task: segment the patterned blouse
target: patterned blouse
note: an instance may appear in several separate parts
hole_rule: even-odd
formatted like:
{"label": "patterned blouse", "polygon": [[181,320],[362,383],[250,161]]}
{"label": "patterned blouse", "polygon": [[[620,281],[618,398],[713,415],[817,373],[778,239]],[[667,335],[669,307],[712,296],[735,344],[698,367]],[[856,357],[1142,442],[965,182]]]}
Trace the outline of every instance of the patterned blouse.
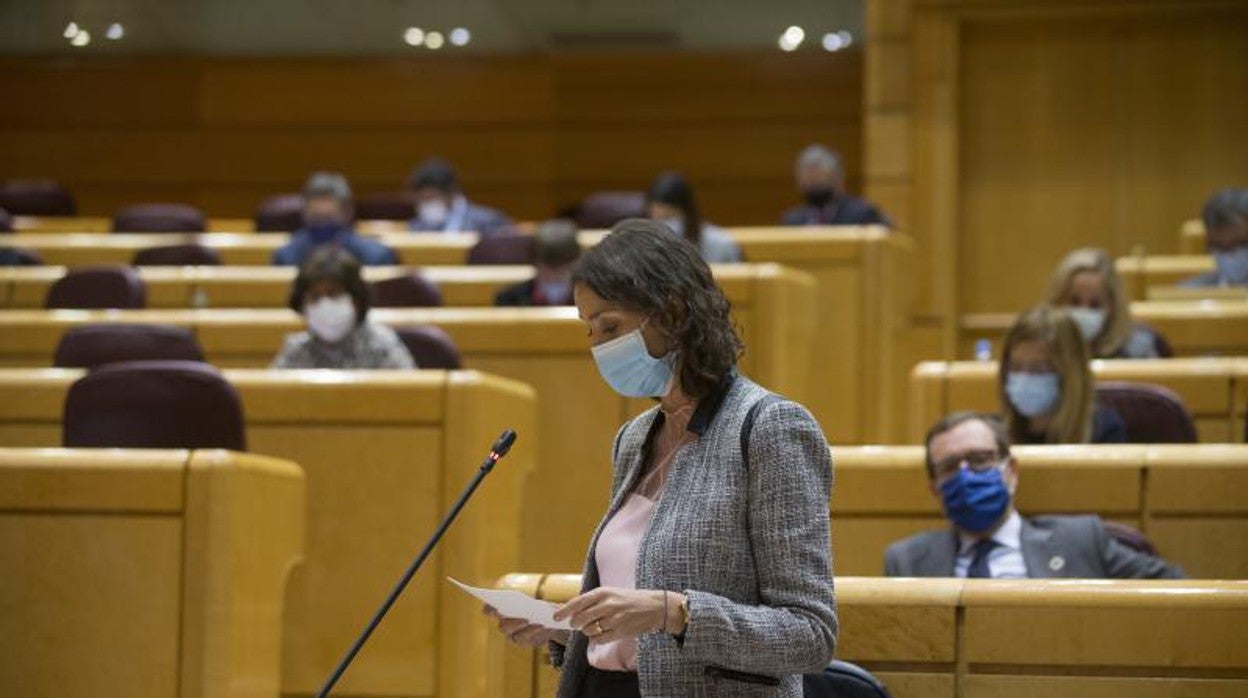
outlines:
{"label": "patterned blouse", "polygon": [[291,369],[415,369],[416,364],[405,346],[394,331],[388,327],[365,321],[339,343],[329,344],[305,331],[288,335],[281,350],[272,364],[272,368]]}

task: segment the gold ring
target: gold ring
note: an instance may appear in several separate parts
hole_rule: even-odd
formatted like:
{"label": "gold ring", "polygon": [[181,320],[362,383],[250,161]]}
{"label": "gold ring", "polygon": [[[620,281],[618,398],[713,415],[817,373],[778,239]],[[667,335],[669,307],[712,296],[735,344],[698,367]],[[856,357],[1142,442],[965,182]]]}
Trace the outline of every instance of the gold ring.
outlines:
{"label": "gold ring", "polygon": [[594,625],[596,631],[596,635],[603,635],[606,631],[602,626],[600,621],[595,621]]}

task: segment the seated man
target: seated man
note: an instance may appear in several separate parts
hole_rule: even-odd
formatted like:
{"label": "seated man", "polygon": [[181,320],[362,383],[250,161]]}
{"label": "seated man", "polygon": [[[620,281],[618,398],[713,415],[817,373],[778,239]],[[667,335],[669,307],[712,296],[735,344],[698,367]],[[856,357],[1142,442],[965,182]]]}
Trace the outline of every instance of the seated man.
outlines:
{"label": "seated man", "polygon": [[930,430],[926,439],[926,464],[931,492],[940,500],[952,529],[922,533],[892,544],[885,553],[885,572],[887,576],[998,578],[1184,578],[1182,570],[1158,558],[1135,551],[1110,536],[1097,516],[1041,516],[1024,519],[1012,506],[1018,483],[1018,466],[1010,454],[1009,437],[1002,422],[993,416],[962,411],[945,418]]}
{"label": "seated man", "polygon": [[485,237],[497,235],[511,225],[511,221],[497,210],[469,202],[460,189],[456,173],[449,163],[439,158],[432,158],[425,161],[412,172],[409,183],[418,207],[417,217],[410,222],[410,229],[415,231],[454,232],[476,232]]}
{"label": "seated man", "polygon": [[292,234],[290,242],[273,253],[272,264],[282,266],[300,266],[315,248],[324,245],[334,245],[345,250],[363,265],[393,265],[398,263],[397,255],[389,248],[377,241],[360,236],[351,228],[353,201],[351,189],[345,177],[335,172],[316,172],[309,177],[303,191],[304,207],[303,212],[304,226]]}
{"label": "seated man", "polygon": [[877,224],[892,227],[888,218],[867,201],[851,196],[844,192],[844,177],[839,155],[819,144],[812,144],[803,150],[798,158],[796,166],[796,181],[805,203],[786,211],[782,217],[782,225],[860,225]]}
{"label": "seated man", "polygon": [[1215,262],[1215,271],[1186,280],[1180,285],[1195,288],[1240,285],[1248,285],[1248,189],[1232,188],[1219,191],[1208,200],[1203,209],[1202,216],[1206,232],[1206,245]]}
{"label": "seated man", "polygon": [[572,268],[581,254],[576,225],[571,221],[562,219],[543,222],[535,231],[532,244],[532,260],[537,272],[533,279],[505,288],[496,295],[495,306],[561,306],[573,304],[571,277]]}

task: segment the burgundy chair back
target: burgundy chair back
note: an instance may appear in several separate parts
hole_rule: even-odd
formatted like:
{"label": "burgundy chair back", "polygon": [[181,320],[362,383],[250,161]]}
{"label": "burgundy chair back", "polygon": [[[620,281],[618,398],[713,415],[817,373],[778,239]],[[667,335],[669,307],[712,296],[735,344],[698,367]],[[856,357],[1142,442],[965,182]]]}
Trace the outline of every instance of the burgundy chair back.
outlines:
{"label": "burgundy chair back", "polygon": [[442,294],[435,284],[418,272],[372,283],[373,307],[437,307],[443,304]]}
{"label": "burgundy chair back", "polygon": [[586,229],[609,228],[621,220],[633,217],[646,217],[647,213],[644,191],[603,191],[591,194],[581,201],[577,209],[576,221],[579,228]]}
{"label": "burgundy chair back", "polygon": [[13,215],[36,216],[74,216],[77,212],[75,200],[72,195],[64,186],[53,180],[43,179],[14,179],[0,183],[0,207],[6,210]]}
{"label": "burgundy chair back", "polygon": [[295,193],[288,193],[273,196],[261,202],[254,216],[255,230],[259,232],[292,232],[302,227],[304,202],[301,194]]}
{"label": "burgundy chair back", "polygon": [[72,384],[66,397],[63,419],[63,446],[71,448],[220,448],[245,451],[246,443],[242,405],[236,392],[217,369],[203,363],[187,361],[137,361],[103,365]]}
{"label": "burgundy chair back", "polygon": [[135,233],[158,232],[204,232],[207,228],[207,222],[203,212],[192,206],[174,203],[149,203],[133,205],[122,209],[115,214],[112,223],[113,232]]}
{"label": "burgundy chair back", "polygon": [[1157,556],[1156,548],[1141,532],[1134,528],[1120,523],[1104,520],[1102,523],[1107,533],[1118,542],[1138,552],[1153,556]]}
{"label": "burgundy chair back", "polygon": [[411,194],[407,192],[389,192],[366,195],[355,199],[355,217],[360,220],[383,220],[408,221],[416,216],[416,207]]}
{"label": "burgundy chair back", "polygon": [[455,370],[462,367],[461,356],[452,338],[443,329],[433,326],[394,327],[400,339],[407,348],[417,366],[422,369],[438,369]]}
{"label": "burgundy chair back", "polygon": [[201,348],[189,329],[170,325],[150,324],[101,323],[83,325],[72,328],[63,334],[56,348],[53,363],[55,367],[92,369],[105,364],[130,361],[173,360],[203,362],[204,358]]}
{"label": "burgundy chair back", "polygon": [[531,235],[503,235],[482,239],[471,248],[467,256],[467,265],[526,265],[532,263],[532,255],[533,243]]}
{"label": "burgundy chair back", "polygon": [[1193,419],[1180,397],[1172,391],[1162,386],[1149,384],[1117,382],[1107,382],[1098,384],[1096,392],[1098,402],[1113,408],[1120,414],[1126,425],[1128,443],[1196,443],[1198,439]]}
{"label": "burgundy chair back", "polygon": [[119,265],[102,265],[70,269],[50,287],[44,304],[47,309],[142,309],[145,305],[145,285],[136,270],[132,267]]}
{"label": "burgundy chair back", "polygon": [[148,248],[140,250],[134,256],[132,264],[136,266],[217,266],[223,263],[217,250],[198,244],[183,244]]}

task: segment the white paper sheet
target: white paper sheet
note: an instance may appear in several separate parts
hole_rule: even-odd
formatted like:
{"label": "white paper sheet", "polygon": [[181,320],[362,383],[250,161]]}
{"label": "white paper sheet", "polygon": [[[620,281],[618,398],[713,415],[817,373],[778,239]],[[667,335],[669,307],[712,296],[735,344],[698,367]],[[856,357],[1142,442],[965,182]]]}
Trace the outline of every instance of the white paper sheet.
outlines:
{"label": "white paper sheet", "polygon": [[518,591],[480,588],[470,586],[449,577],[447,579],[464,591],[492,607],[503,617],[524,619],[530,623],[553,629],[572,629],[568,621],[554,621],[553,614],[559,605],[537,599]]}

